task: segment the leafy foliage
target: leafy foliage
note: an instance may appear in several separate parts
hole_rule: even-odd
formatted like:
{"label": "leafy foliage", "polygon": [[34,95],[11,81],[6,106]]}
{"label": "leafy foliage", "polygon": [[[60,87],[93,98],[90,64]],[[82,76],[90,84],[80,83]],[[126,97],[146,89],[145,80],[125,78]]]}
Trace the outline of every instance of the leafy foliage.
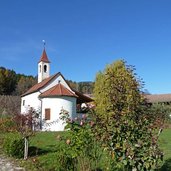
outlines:
{"label": "leafy foliage", "polygon": [[24,139],[18,134],[7,134],[7,136],[6,136],[3,144],[3,148],[7,155],[14,157],[21,158],[24,156]]}
{"label": "leafy foliage", "polygon": [[153,126],[153,120],[148,119],[149,108],[146,102],[144,97],[141,92],[142,84],[141,80],[137,79],[136,75],[134,72],[135,69],[131,66],[127,66],[124,61],[120,60],[107,66],[104,71],[97,74],[95,85],[94,93],[96,106],[95,113],[96,120],[94,128],[95,133],[99,140],[103,142],[105,147],[107,148],[115,164],[117,163],[117,168],[124,168],[130,170],[134,169],[139,170],[151,170],[156,168],[158,161],[162,158],[162,154],[157,145],[156,127]]}
{"label": "leafy foliage", "polygon": [[171,108],[170,104],[160,103],[154,103],[153,105],[152,103],[150,110],[151,108],[150,112],[151,110],[151,115],[149,112],[149,119],[153,120],[154,124],[155,127],[158,128],[162,128],[162,130],[165,126],[170,125],[171,121],[171,115],[170,117],[171,112]]}
{"label": "leafy foliage", "polygon": [[3,67],[0,67],[0,94],[3,95],[9,95],[13,93],[16,87],[17,82],[16,73],[12,70],[8,70]]}
{"label": "leafy foliage", "polygon": [[[82,117],[73,119],[70,119],[69,116],[68,112],[64,110],[61,111],[61,116],[60,118],[64,120],[67,124],[65,128],[65,129],[69,131],[69,135],[65,140],[65,148],[63,148],[63,155],[61,156],[66,156],[65,160],[64,161],[69,160],[72,167],[72,170],[90,170],[93,168],[97,168],[99,161],[100,161],[102,152],[99,147],[99,144],[97,143],[91,128],[93,127],[94,122],[89,119],[87,115],[83,115]],[[66,164],[62,163],[63,167]],[[60,160],[63,161],[62,159]]]}
{"label": "leafy foliage", "polygon": [[16,125],[13,121],[12,117],[6,116],[2,117],[0,119],[0,131],[1,133],[12,132],[16,129]]}
{"label": "leafy foliage", "polygon": [[85,94],[92,94],[93,93],[94,83],[89,81],[85,82],[78,82],[78,87],[77,85],[78,89],[77,90],[82,93]]}
{"label": "leafy foliage", "polygon": [[77,82],[70,80],[67,81],[72,88],[84,94],[92,94],[93,92],[94,82],[88,81],[81,82]]}
{"label": "leafy foliage", "polygon": [[30,88],[37,83],[37,79],[32,76],[26,76],[22,75],[18,81],[17,84],[15,92],[17,95],[20,95],[24,93]]}

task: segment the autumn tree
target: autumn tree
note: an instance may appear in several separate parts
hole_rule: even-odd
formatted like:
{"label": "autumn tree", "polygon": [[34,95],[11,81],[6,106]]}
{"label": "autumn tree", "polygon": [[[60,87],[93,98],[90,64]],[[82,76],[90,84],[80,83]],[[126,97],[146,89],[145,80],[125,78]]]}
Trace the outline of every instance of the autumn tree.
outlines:
{"label": "autumn tree", "polygon": [[126,64],[123,60],[119,60],[106,66],[105,70],[97,74],[95,83],[94,94],[96,107],[95,112],[95,123],[94,132],[105,148],[107,148],[117,168],[123,168],[129,170],[150,170],[156,168],[158,161],[162,155],[162,154],[158,148],[156,138],[156,131],[153,125],[152,120],[148,120],[148,115],[149,109],[144,97],[141,92],[142,86],[143,85],[141,80],[137,78],[134,67],[126,65]]}
{"label": "autumn tree", "polygon": [[24,145],[23,143],[24,149],[24,159],[26,160],[28,157],[29,140],[30,137],[34,135],[35,131],[35,129],[38,129],[40,125],[38,117],[39,117],[39,114],[35,110],[31,108],[28,113],[24,115],[22,114],[16,114],[13,118],[14,124],[15,122],[17,132],[20,133],[21,137],[24,139]]}
{"label": "autumn tree", "polygon": [[67,82],[70,86],[72,88],[76,90],[77,90],[78,84],[77,82],[71,80],[67,80]]}
{"label": "autumn tree", "polygon": [[24,75],[20,77],[17,83],[16,90],[15,89],[15,94],[20,95],[24,93],[30,88],[37,83],[37,79],[32,76],[26,76]]}
{"label": "autumn tree", "polygon": [[6,69],[4,67],[0,67],[0,95],[11,95],[14,91],[16,87],[17,81],[16,75],[15,71]]}
{"label": "autumn tree", "polygon": [[92,94],[93,90],[94,83],[92,82],[86,81],[88,82],[84,81],[86,82],[80,82],[76,83],[78,84],[77,88],[78,86],[78,91],[84,94]]}

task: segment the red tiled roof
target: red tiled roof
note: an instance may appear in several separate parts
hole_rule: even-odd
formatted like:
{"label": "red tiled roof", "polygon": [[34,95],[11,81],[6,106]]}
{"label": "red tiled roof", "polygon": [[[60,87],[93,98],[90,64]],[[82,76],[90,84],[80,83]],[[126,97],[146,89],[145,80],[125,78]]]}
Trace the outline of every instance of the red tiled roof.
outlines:
{"label": "red tiled roof", "polygon": [[165,102],[171,102],[171,94],[156,94],[152,95],[145,95],[146,98],[148,102],[152,103]]}
{"label": "red tiled roof", "polygon": [[41,61],[44,62],[50,63],[50,62],[47,56],[45,49],[44,49],[41,57],[39,61],[40,63]]}
{"label": "red tiled roof", "polygon": [[48,97],[61,96],[65,96],[78,97],[78,96],[74,94],[74,93],[69,90],[64,86],[60,83],[56,85],[48,90],[44,92],[40,95],[38,96],[41,97]]}
{"label": "red tiled roof", "polygon": [[[33,93],[39,90],[48,84],[58,76],[61,75],[64,80],[66,81],[62,74],[60,72],[50,77],[45,79],[41,82],[37,84],[30,88],[27,92],[20,96],[22,97],[29,94]],[[73,94],[77,97],[77,104],[84,103],[92,102],[93,100],[93,99],[73,89],[68,85],[70,88],[74,93],[73,93],[69,90],[68,89],[66,89],[72,93],[73,96]]]}
{"label": "red tiled roof", "polygon": [[32,87],[25,93],[20,96],[24,96],[30,94],[39,90],[42,88],[57,77],[60,73],[57,73],[53,75],[48,78],[45,79],[41,82],[36,84]]}

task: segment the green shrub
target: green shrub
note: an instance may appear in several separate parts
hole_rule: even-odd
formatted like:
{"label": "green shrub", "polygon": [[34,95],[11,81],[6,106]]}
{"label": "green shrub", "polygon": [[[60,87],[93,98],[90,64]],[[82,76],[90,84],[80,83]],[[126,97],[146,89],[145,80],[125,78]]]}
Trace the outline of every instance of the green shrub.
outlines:
{"label": "green shrub", "polygon": [[3,144],[3,148],[5,152],[8,156],[10,156],[18,158],[22,158],[24,154],[24,139],[20,136],[17,134],[11,134],[11,133],[7,135],[4,140]]}
{"label": "green shrub", "polygon": [[159,134],[161,130],[162,120],[158,120],[157,116],[160,116],[160,118],[165,118],[165,114],[167,110],[159,108],[159,113],[152,112],[148,102],[142,94],[143,83],[137,76],[135,72],[135,68],[126,64],[124,60],[120,60],[108,65],[107,65],[104,71],[98,73],[96,77],[95,84],[94,92],[95,108],[94,116],[95,120],[94,128],[92,129],[96,137],[102,142],[104,147],[109,151],[109,155],[113,161],[113,165],[119,169],[132,170],[155,170],[158,166],[161,161],[163,156],[162,152],[159,148],[157,143]]}
{"label": "green shrub", "polygon": [[[61,157],[63,154],[63,157],[59,160],[64,162],[63,165],[66,165],[72,167],[68,169],[75,170],[79,170],[77,171],[83,170],[90,171],[90,170],[99,168],[99,164],[101,160],[102,154],[103,153],[100,147],[100,145],[96,140],[92,131],[92,127],[94,123],[95,122],[91,121],[87,114],[80,117],[73,119],[69,118],[68,112],[62,109],[61,114],[61,119],[65,121],[66,121],[67,124],[65,128],[69,132],[69,136],[64,140],[65,148],[61,148]],[[67,171],[68,168],[63,169]]]}
{"label": "green shrub", "polygon": [[4,133],[5,132],[10,132],[15,131],[15,127],[16,129],[15,124],[11,117],[0,117],[0,132]]}

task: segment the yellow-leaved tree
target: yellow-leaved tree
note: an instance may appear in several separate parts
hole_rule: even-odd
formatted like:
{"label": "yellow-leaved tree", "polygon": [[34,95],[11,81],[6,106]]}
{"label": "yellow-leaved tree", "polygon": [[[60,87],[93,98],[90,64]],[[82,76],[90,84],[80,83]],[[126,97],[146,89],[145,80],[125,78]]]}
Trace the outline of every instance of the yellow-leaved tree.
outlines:
{"label": "yellow-leaved tree", "polygon": [[158,163],[162,156],[162,154],[157,145],[156,136],[156,127],[153,127],[153,121],[148,117],[148,113],[150,113],[150,109],[146,102],[143,94],[141,91],[143,84],[141,80],[137,76],[135,73],[135,68],[126,64],[126,62],[122,60],[119,60],[109,65],[107,65],[105,69],[97,74],[95,82],[94,95],[96,108],[95,109],[95,120],[96,118],[94,129],[95,134],[102,143],[103,147],[107,148],[111,156],[113,163],[117,169],[130,170],[151,170],[156,168]]}

